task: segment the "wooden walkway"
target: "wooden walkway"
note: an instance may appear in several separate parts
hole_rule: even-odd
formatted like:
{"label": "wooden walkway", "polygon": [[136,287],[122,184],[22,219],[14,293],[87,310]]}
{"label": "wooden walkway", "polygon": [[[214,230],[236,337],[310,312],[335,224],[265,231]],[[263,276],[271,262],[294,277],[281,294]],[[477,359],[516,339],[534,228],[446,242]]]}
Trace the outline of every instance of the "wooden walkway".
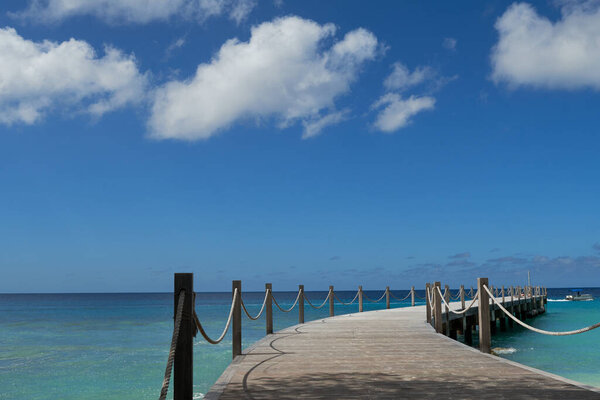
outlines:
{"label": "wooden walkway", "polygon": [[484,353],[437,333],[425,321],[425,305],[344,315],[314,321],[288,328],[267,336],[236,358],[206,396],[206,400],[257,399],[434,399],[600,399],[600,391],[556,376]]}

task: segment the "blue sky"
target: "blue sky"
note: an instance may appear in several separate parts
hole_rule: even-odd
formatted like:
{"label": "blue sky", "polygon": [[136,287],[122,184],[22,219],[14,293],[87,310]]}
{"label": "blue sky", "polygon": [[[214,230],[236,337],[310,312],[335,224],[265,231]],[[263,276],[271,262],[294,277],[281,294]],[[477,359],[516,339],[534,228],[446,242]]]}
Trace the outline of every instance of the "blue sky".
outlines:
{"label": "blue sky", "polygon": [[242,279],[246,290],[259,289],[271,281],[276,289],[292,289],[302,282],[307,289],[342,288],[422,287],[428,279],[470,286],[478,276],[488,276],[493,284],[523,284],[530,269],[536,283],[551,286],[600,286],[600,213],[598,109],[600,105],[600,15],[597,2],[467,2],[391,2],[325,1],[180,0],[169,2],[130,0],[76,1],[43,0],[38,2],[4,1],[0,9],[0,229],[0,292],[169,291],[173,272],[195,272],[197,290],[229,290],[231,279]]}

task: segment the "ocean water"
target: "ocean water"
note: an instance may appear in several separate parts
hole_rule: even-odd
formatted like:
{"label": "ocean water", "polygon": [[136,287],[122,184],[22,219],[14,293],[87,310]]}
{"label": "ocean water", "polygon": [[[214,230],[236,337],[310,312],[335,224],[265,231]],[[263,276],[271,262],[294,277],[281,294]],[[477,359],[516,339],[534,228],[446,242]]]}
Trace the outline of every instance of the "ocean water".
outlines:
{"label": "ocean water", "polygon": [[[173,295],[169,293],[152,294],[42,294],[0,295],[0,399],[152,399],[158,396],[164,373],[172,332]],[[493,346],[511,349],[503,357],[589,384],[600,386],[600,345],[600,330],[569,337],[547,337],[516,328],[493,338]],[[199,337],[195,340],[194,357],[194,396],[200,399],[223,372],[231,360],[231,340],[229,334],[220,345],[210,345]],[[542,329],[555,330],[569,330],[600,321],[600,301],[582,302],[549,301],[547,314],[527,321]],[[196,311],[209,335],[215,337],[221,332],[229,310],[231,293],[197,293]],[[243,346],[247,347],[265,335],[264,319],[251,321],[243,316]],[[274,307],[275,330],[297,324],[297,308],[290,313],[282,313]],[[251,313],[256,313],[262,303],[264,293],[244,293],[244,300]],[[328,316],[328,305],[317,311],[305,305],[306,321]],[[297,294],[291,292],[274,292],[282,307],[290,307]],[[327,292],[306,292],[313,304],[321,304]],[[336,303],[336,314],[356,312],[358,305],[344,306]],[[365,311],[385,308],[384,302],[376,304],[364,301]],[[549,290],[550,299],[564,298],[565,290]],[[356,292],[338,292],[343,301],[349,301]],[[410,301],[400,302],[392,300],[392,307],[409,307]],[[369,298],[378,298],[382,292],[366,291]],[[404,297],[408,291],[393,291],[397,297]],[[600,288],[587,291],[600,298]]]}
{"label": "ocean water", "polygon": [[[0,400],[81,399],[154,399],[158,397],[164,374],[173,328],[173,295],[169,293],[148,294],[0,294]],[[200,399],[218,378],[231,361],[231,338],[229,333],[220,345],[211,345],[198,335],[194,348],[194,397]],[[197,293],[196,311],[208,335],[217,338],[225,324],[231,302],[231,293]],[[264,318],[252,322],[243,315],[242,319],[244,348],[266,335]],[[298,320],[298,308],[289,313],[282,313],[274,305],[274,329],[279,329],[296,324]],[[243,297],[249,313],[257,314],[265,294],[245,292]],[[319,310],[312,309],[305,302],[305,321],[328,316],[328,305]],[[275,292],[274,295],[282,307],[290,307],[298,292]],[[305,292],[314,305],[321,304],[327,292]],[[356,312],[358,305],[346,306],[335,303],[336,314]],[[365,301],[365,311],[385,308],[385,302],[374,304]],[[356,292],[336,292],[344,302],[350,301]],[[397,302],[392,300],[392,307],[409,306],[410,302]],[[382,292],[366,292],[367,297],[378,298]],[[408,291],[393,291],[393,295],[405,297]]]}
{"label": "ocean water", "polygon": [[[505,349],[499,356],[577,381],[590,385],[600,387],[600,328],[581,334],[569,336],[549,336],[536,333],[519,326],[515,322],[515,327],[504,332],[500,332],[492,337],[492,347],[497,347]],[[596,300],[579,302],[565,301],[565,295],[570,293],[570,289],[549,289],[548,294],[549,300],[544,314],[524,321],[528,324],[540,329],[551,331],[567,331],[577,329],[600,322],[600,288],[587,288],[582,292],[592,294]]]}

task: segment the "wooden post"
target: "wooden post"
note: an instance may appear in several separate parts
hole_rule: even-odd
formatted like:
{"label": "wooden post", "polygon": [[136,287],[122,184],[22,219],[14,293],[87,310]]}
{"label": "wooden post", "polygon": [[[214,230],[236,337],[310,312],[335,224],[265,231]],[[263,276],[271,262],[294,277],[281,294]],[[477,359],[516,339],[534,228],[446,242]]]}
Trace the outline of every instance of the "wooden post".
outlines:
{"label": "wooden post", "polygon": [[272,283],[265,283],[265,289],[267,293],[266,306],[266,334],[273,334],[273,322],[272,299]]}
{"label": "wooden post", "polygon": [[298,306],[299,304],[299,322],[300,324],[304,323],[304,285],[299,285],[299,293],[300,291],[299,297],[299,301]]}
{"label": "wooden post", "polygon": [[[463,313],[462,316],[461,320],[462,324],[462,333],[465,337],[466,339],[466,332],[468,329],[467,318],[466,313]],[[461,303],[461,309],[464,310],[465,308],[465,300],[464,285],[461,285],[459,291]]]}
{"label": "wooden post", "polygon": [[439,289],[441,287],[441,283],[439,281],[434,283],[434,289],[433,287],[434,295],[434,321],[435,329],[437,333],[442,333],[442,329],[443,325],[442,316],[441,297]]}
{"label": "wooden post", "polygon": [[173,392],[173,400],[192,400],[193,396],[193,337],[195,333],[195,326],[193,322],[194,304],[193,273],[175,273],[174,278],[174,316],[176,314],[179,297],[181,292],[185,290],[185,295],[183,307],[182,318],[180,324],[179,335],[175,352],[174,361]]}
{"label": "wooden post", "polygon": [[334,288],[332,284],[330,287],[329,285],[329,313],[330,317],[333,317],[334,315]]}
{"label": "wooden post", "polygon": [[[445,332],[447,336],[450,336],[450,315],[449,308],[446,304],[445,308],[446,314],[446,332]],[[449,285],[445,285],[445,300],[449,305],[450,299],[450,290]]]}
{"label": "wooden post", "polygon": [[390,291],[389,286],[386,286],[386,309],[390,309]]}
{"label": "wooden post", "polygon": [[479,302],[478,307],[479,329],[479,333],[480,351],[484,353],[490,353],[491,351],[490,317],[489,304],[489,296],[483,287],[488,285],[488,278],[478,278]]}
{"label": "wooden post", "polygon": [[431,323],[432,318],[431,317],[431,313],[430,294],[430,283],[426,283],[425,298],[426,296],[426,321],[427,323]]}
{"label": "wooden post", "polygon": [[411,288],[411,306],[415,307],[415,290],[413,285]]}
{"label": "wooden post", "polygon": [[[512,315],[516,315],[514,313],[514,288],[512,285],[510,288],[510,294],[511,300],[510,311]],[[512,318],[510,318],[508,319],[509,327],[512,328],[514,327],[514,322]]]}
{"label": "wooden post", "polygon": [[363,312],[363,295],[362,286],[361,284],[358,288],[358,298],[359,308],[359,312]]}
{"label": "wooden post", "polygon": [[242,337],[241,304],[242,289],[240,280],[234,280],[232,283],[232,297],[235,292],[236,288],[238,291],[238,295],[236,300],[234,304],[234,308],[232,318],[232,358],[235,359],[235,357],[242,354]]}

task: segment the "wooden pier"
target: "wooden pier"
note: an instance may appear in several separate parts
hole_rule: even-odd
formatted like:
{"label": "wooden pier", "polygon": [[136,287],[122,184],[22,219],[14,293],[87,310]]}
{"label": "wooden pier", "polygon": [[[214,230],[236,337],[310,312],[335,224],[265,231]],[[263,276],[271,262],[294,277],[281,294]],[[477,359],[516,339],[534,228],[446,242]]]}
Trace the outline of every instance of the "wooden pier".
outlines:
{"label": "wooden pier", "polygon": [[[476,350],[435,331],[425,320],[425,305],[351,314],[317,320],[285,329],[264,338],[235,359],[206,396],[205,400],[256,399],[400,399],[440,399],[600,399],[600,393],[595,389]],[[531,304],[538,303],[536,311],[540,312],[544,297],[538,296],[527,305],[524,299],[514,300],[514,306],[532,313]],[[460,318],[454,318],[450,312],[449,333],[458,331]],[[475,306],[468,311],[467,319],[475,319],[479,307]],[[449,303],[456,310],[461,309],[461,302]]]}
{"label": "wooden pier", "polygon": [[[404,299],[396,298],[388,287],[378,300],[368,299],[360,285],[353,300],[346,304],[338,298],[332,285],[321,305],[310,303],[301,284],[295,302],[287,309],[283,309],[274,296],[271,284],[266,284],[264,301],[260,311],[254,316],[249,314],[243,301],[241,281],[233,281],[231,310],[223,331],[216,340],[208,336],[188,300],[193,297],[192,274],[175,274],[175,327],[160,400],[166,399],[172,366],[174,362],[174,400],[192,400],[192,341],[197,331],[211,344],[222,342],[231,326],[233,361],[206,395],[205,400],[258,399],[439,399],[600,399],[600,389],[585,385],[491,355],[491,335],[520,324],[540,333],[559,335],[577,334],[600,327],[600,323],[576,331],[548,332],[527,325],[523,321],[545,312],[547,292],[541,287],[493,288],[485,277],[477,279],[477,290],[471,289],[468,296],[463,286],[454,296],[447,285],[443,293],[440,282],[426,285],[426,305],[416,307],[414,286]],[[243,352],[241,348],[241,325],[242,309],[248,318],[255,320],[265,314],[266,336]],[[299,324],[273,333],[273,304],[284,312],[290,312],[298,305]],[[316,309],[329,305],[329,317],[304,323],[304,302]],[[358,300],[357,313],[334,316],[334,301],[348,305]],[[385,300],[386,310],[363,312],[363,299],[373,302]],[[390,296],[401,302],[410,297],[410,307],[390,308]],[[479,350],[470,346],[477,337]]]}

